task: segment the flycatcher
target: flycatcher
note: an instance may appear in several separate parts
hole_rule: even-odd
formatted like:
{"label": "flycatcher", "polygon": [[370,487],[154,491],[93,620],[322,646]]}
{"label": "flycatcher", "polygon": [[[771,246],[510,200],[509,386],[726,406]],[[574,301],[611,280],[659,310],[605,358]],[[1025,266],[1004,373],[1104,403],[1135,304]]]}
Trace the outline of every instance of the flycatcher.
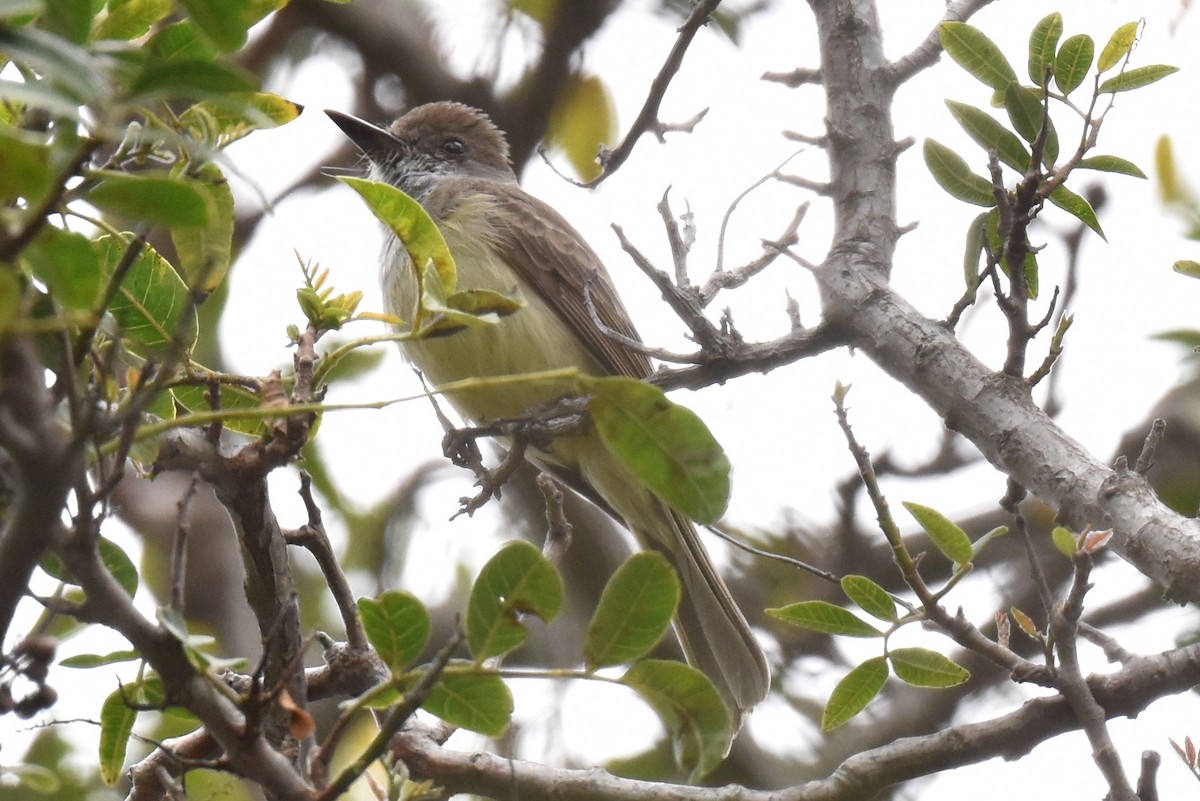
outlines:
{"label": "flycatcher", "polygon": [[[510,165],[505,137],[483,112],[458,103],[440,102],[416,107],[385,129],[334,111],[326,112],[369,160],[371,177],[399,188],[420,203],[440,229],[457,266],[460,286],[521,296],[527,305],[493,325],[466,328],[448,335],[401,343],[405,354],[435,386],[470,378],[520,374],[573,367],[594,376],[621,375],[642,379],[652,372],[648,358],[599,327],[584,303],[586,286],[600,322],[634,341],[638,336],[602,262],[580,235],[556,210],[522,190]],[[625,523],[643,546],[664,554],[677,570],[684,590],[675,627],[690,661],[711,678],[738,718],[765,697],[771,681],[764,655],[699,539],[693,525],[642,485],[609,451],[594,432],[560,437],[546,448],[528,451],[529,459]],[[448,399],[465,418],[477,422],[516,416],[568,394],[567,387],[532,381],[452,394]],[[391,313],[406,317],[415,306],[417,284],[411,258],[393,234],[383,248],[381,271],[384,301]]]}

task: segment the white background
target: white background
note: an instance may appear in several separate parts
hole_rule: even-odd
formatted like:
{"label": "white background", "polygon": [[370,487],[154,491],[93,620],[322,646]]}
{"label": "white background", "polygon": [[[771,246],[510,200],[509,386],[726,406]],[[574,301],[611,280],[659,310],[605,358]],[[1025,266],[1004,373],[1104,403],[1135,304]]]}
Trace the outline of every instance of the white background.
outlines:
{"label": "white background", "polygon": [[[605,258],[645,339],[668,348],[686,349],[680,325],[619,248],[609,225],[618,222],[647,255],[669,269],[669,254],[655,206],[668,185],[676,212],[691,206],[699,233],[692,259],[693,277],[701,283],[714,262],[718,227],[727,206],[743,189],[801,150],[779,131],[823,134],[821,88],[789,89],[759,80],[762,72],[817,66],[816,36],[805,4],[780,3],[748,24],[740,48],[710,31],[698,36],[662,107],[664,120],[685,120],[706,106],[712,110],[693,135],[671,135],[665,147],[646,136],[622,171],[593,193],[572,188],[536,159],[523,176],[525,187],[558,207]],[[818,527],[832,518],[834,484],[853,471],[828,400],[836,381],[851,384],[852,422],[867,448],[915,464],[938,447],[941,422],[861,355],[838,352],[697,393],[677,392],[675,398],[700,412],[724,444],[735,467],[735,490],[728,517],[736,525],[778,527],[787,519]],[[1151,182],[1113,176],[1105,179],[1110,201],[1101,216],[1109,243],[1089,235],[1083,254],[1082,284],[1063,368],[1063,427],[1103,459],[1182,373],[1181,349],[1147,340],[1157,331],[1195,326],[1200,284],[1171,273],[1173,260],[1200,257],[1200,244],[1180,240],[1181,223],[1162,211]],[[300,278],[291,249],[330,268],[338,288],[366,290],[365,308],[380,309],[375,281],[379,232],[371,215],[342,187],[282,201],[238,262],[223,330],[232,370],[259,375],[290,360],[283,329],[301,318],[293,299]],[[996,2],[972,20],[996,41],[1022,75],[1028,31],[1046,12],[1062,10],[1066,35],[1088,32],[1100,48],[1117,25],[1145,16],[1147,24],[1132,65],[1169,63],[1183,70],[1155,86],[1120,97],[1104,128],[1099,151],[1125,156],[1152,174],[1154,142],[1161,133],[1174,137],[1183,167],[1200,176],[1200,159],[1187,151],[1197,127],[1198,15],[1182,16],[1177,1]],[[937,187],[921,163],[920,142],[929,135],[951,145],[984,172],[985,157],[952,122],[943,98],[986,106],[990,92],[945,58],[901,89],[895,107],[896,137],[916,140],[900,160],[899,223],[919,223],[901,242],[895,259],[894,285],[928,315],[942,318],[961,293],[961,252],[966,225],[978,210],[954,202]],[[440,433],[424,400],[387,409],[326,416],[319,437],[343,487],[352,487],[364,507],[381,498],[419,464],[440,454]],[[332,56],[271,79],[268,87],[308,107],[298,121],[235,146],[231,156],[267,197],[329,153],[341,136],[320,109],[348,107],[353,76]],[[995,762],[953,772],[921,789],[926,799],[1008,796],[1015,777],[1035,797],[1101,798],[1106,790],[1081,735],[1041,747],[1017,765]],[[675,36],[672,24],[648,13],[647,8],[616,14],[584,54],[587,68],[604,78],[614,95],[622,131],[632,119]],[[797,252],[819,263],[829,236],[829,209],[821,199],[794,187],[769,184],[741,204],[727,234],[725,264],[732,267],[758,254],[760,238],[778,236],[799,202],[813,201]],[[492,551],[479,543],[496,519],[487,513],[445,525],[458,496],[470,493],[470,477],[454,474],[422,499],[430,524],[420,575],[407,576],[405,586],[432,600],[451,579],[459,549],[468,549],[480,564]],[[1162,798],[1193,796],[1197,786],[1171,753],[1166,738],[1195,734],[1196,699],[1188,694],[1161,702],[1132,722],[1113,724],[1119,748],[1132,774],[1142,749],[1163,751]],[[813,282],[795,263],[781,258],[756,284],[725,299],[746,338],[769,338],[787,331],[783,290],[798,300],[807,323],[819,319]],[[635,750],[633,715],[646,715],[626,703],[577,702],[567,695],[567,730],[551,752],[590,760]],[[959,516],[991,506],[1004,490],[1003,476],[982,465],[937,483],[885,483],[893,508],[911,499]],[[490,62],[490,2],[447,2],[438,19],[451,59],[466,73]],[[888,56],[900,57],[928,35],[945,8],[934,0],[880,0]],[[331,395],[330,402],[368,401],[414,394],[420,387],[398,356],[389,353],[384,369]],[[1188,614],[1180,609],[1162,614],[1136,632],[1117,632],[1128,647],[1153,651],[1169,647]],[[995,310],[974,316],[964,336],[986,362],[999,367],[1004,339]],[[769,703],[750,720],[751,730],[786,751],[798,747],[791,717]],[[826,170],[823,152],[809,147],[794,157],[786,170],[820,181]],[[304,519],[294,499],[294,478],[280,476],[274,497],[286,525]],[[1098,575],[1097,597],[1113,597],[1136,577],[1121,565]],[[1043,287],[1061,281],[1060,250],[1049,235],[1050,246],[1041,260]],[[985,708],[962,709],[961,721],[982,720],[1015,707],[1014,693]],[[960,598],[975,621],[987,620],[994,600],[983,595]],[[521,36],[511,36],[503,56],[511,66],[525,58]],[[1051,227],[1068,229],[1074,221],[1053,209],[1044,216]],[[1059,117],[1064,150],[1075,134]],[[96,710],[59,710],[59,716],[94,715]]]}

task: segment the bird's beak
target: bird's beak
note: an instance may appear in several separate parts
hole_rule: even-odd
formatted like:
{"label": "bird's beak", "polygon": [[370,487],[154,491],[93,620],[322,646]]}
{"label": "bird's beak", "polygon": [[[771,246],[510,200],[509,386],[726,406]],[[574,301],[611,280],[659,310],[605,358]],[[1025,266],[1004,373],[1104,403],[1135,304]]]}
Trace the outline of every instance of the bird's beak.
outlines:
{"label": "bird's beak", "polygon": [[333,110],[325,110],[326,114],[368,158],[389,155],[403,148],[404,144],[387,130],[350,115]]}

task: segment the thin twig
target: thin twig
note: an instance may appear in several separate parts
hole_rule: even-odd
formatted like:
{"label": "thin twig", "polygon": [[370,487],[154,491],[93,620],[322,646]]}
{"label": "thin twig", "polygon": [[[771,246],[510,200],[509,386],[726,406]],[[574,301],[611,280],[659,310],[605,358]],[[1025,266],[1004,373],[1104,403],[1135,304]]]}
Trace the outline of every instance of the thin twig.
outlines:
{"label": "thin twig", "polygon": [[170,606],[174,611],[182,613],[184,608],[184,597],[186,580],[187,546],[190,533],[190,506],[197,492],[200,480],[199,472],[193,471],[187,488],[177,503],[177,524],[172,546],[170,569],[171,580],[170,591]]}
{"label": "thin twig", "polygon": [[466,637],[461,628],[456,627],[454,632],[416,684],[405,693],[401,701],[391,709],[380,725],[380,730],[363,752],[334,779],[313,801],[332,801],[342,796],[356,779],[376,760],[386,752],[392,738],[426,700],[439,681],[454,652]]}
{"label": "thin twig", "polygon": [[335,554],[323,525],[322,514],[312,495],[312,480],[310,474],[301,470],[299,494],[304,502],[308,517],[307,523],[298,530],[283,533],[288,544],[302,546],[311,553],[316,560],[340,614],[350,648],[359,651],[367,650],[369,644],[357,611],[357,603],[347,578]]}
{"label": "thin twig", "polygon": [[1141,763],[1141,768],[1136,790],[1139,801],[1158,801],[1159,797],[1157,786],[1157,773],[1161,763],[1161,757],[1156,751],[1149,750],[1142,752]]}
{"label": "thin twig", "polygon": [[1162,418],[1157,418],[1152,422],[1151,429],[1146,438],[1138,458],[1135,464],[1134,471],[1140,475],[1145,476],[1153,465],[1154,455],[1165,434],[1166,421]]}
{"label": "thin twig", "polygon": [[835,413],[849,450],[857,465],[869,498],[876,512],[880,528],[891,547],[893,559],[905,582],[916,596],[925,619],[936,626],[959,645],[983,656],[994,663],[1007,669],[1015,679],[1044,685],[1050,680],[1045,671],[1023,659],[1009,649],[988,638],[960,612],[956,616],[948,613],[938,600],[951,585],[936,594],[929,588],[919,570],[918,560],[913,558],[904,542],[873,468],[869,452],[859,443],[849,423],[844,401],[846,391],[839,389],[834,395]]}
{"label": "thin twig", "polygon": [[1059,691],[1070,705],[1091,745],[1093,759],[1108,784],[1112,801],[1135,801],[1136,796],[1122,765],[1118,751],[1107,728],[1105,711],[1093,694],[1087,683],[1078,660],[1077,643],[1077,624],[1082,613],[1084,599],[1090,587],[1089,579],[1093,560],[1090,552],[1080,547],[1073,557],[1073,580],[1067,596],[1061,605],[1051,610],[1050,628],[1059,660],[1055,684]]}
{"label": "thin twig", "polygon": [[[775,168],[755,181],[735,197],[724,213],[719,230],[717,250],[717,259],[714,274],[724,272],[724,244],[728,226],[731,218],[740,203],[753,192],[773,178],[780,178],[780,172],[800,151],[791,154]],[[807,204],[801,207],[806,211]],[[714,279],[710,278],[710,282]]]}
{"label": "thin twig", "polygon": [[623,346],[657,360],[662,361],[683,364],[700,364],[703,360],[703,354],[699,353],[686,354],[667,350],[663,348],[648,345],[613,328],[600,318],[591,290],[591,280],[584,283],[584,303],[593,324],[606,336],[619,343]]}
{"label": "thin twig", "polygon": [[674,283],[669,275],[654,266],[625,235],[623,229],[615,223],[612,227],[616,234],[623,250],[629,255],[636,265],[658,288],[663,298],[676,314],[688,327],[696,341],[709,356],[721,353],[719,332],[705,316],[696,302],[694,289],[680,287]]}
{"label": "thin twig", "polygon": [[822,77],[819,69],[805,68],[798,68],[788,72],[765,72],[760,79],[769,82],[779,83],[790,88],[797,88],[801,86],[821,83]]}
{"label": "thin twig", "polygon": [[573,528],[564,511],[564,494],[559,484],[548,473],[538,473],[536,484],[545,501],[546,507],[547,532],[542,554],[553,564],[560,564],[571,543]]}
{"label": "thin twig", "polygon": [[1135,654],[1124,647],[1113,637],[1085,622],[1079,621],[1077,625],[1078,634],[1102,649],[1109,663],[1119,663],[1124,664],[1136,658]]}
{"label": "thin twig", "polygon": [[[602,158],[602,171],[595,179],[579,185],[593,189],[618,170],[629,157],[641,135],[652,130],[670,130],[662,126],[658,117],[660,106],[668,88],[681,66],[684,57],[697,32],[706,25],[721,0],[704,0],[697,4],[685,22],[678,30],[678,37],[667,58],[652,82],[646,101],[621,143]],[[696,120],[703,116],[702,112]]]}
{"label": "thin twig", "polygon": [[[919,46],[903,57],[892,63],[889,72],[889,77],[892,83],[897,86],[906,81],[922,70],[931,66],[936,62],[942,51],[940,40],[940,22],[930,32]],[[994,0],[959,0],[948,5],[941,21],[964,21]]]}

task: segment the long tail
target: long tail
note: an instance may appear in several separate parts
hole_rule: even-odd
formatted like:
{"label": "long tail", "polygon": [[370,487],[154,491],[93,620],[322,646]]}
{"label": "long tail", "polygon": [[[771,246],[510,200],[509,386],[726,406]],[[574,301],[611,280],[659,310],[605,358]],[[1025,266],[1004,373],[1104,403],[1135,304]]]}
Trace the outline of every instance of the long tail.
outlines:
{"label": "long tail", "polygon": [[[764,699],[770,687],[770,674],[766,659],[748,624],[713,565],[691,522],[677,513],[643,486],[593,437],[562,438],[555,442],[553,455],[535,452],[526,455],[555,472],[561,479],[619,519],[623,519],[643,547],[661,552],[677,570],[683,590],[675,627],[690,662],[711,679],[734,714],[735,723],[739,723],[743,714]],[[579,465],[579,472],[561,467],[564,463]]]}
{"label": "long tail", "polygon": [[664,523],[668,518],[673,529],[670,549],[661,536],[643,537],[643,541],[666,555],[679,574],[684,589],[677,617],[677,632],[689,661],[711,679],[735,713],[735,723],[740,722],[741,715],[764,699],[770,687],[770,673],[765,657],[746,620],[717,571],[690,521],[663,506]]}

